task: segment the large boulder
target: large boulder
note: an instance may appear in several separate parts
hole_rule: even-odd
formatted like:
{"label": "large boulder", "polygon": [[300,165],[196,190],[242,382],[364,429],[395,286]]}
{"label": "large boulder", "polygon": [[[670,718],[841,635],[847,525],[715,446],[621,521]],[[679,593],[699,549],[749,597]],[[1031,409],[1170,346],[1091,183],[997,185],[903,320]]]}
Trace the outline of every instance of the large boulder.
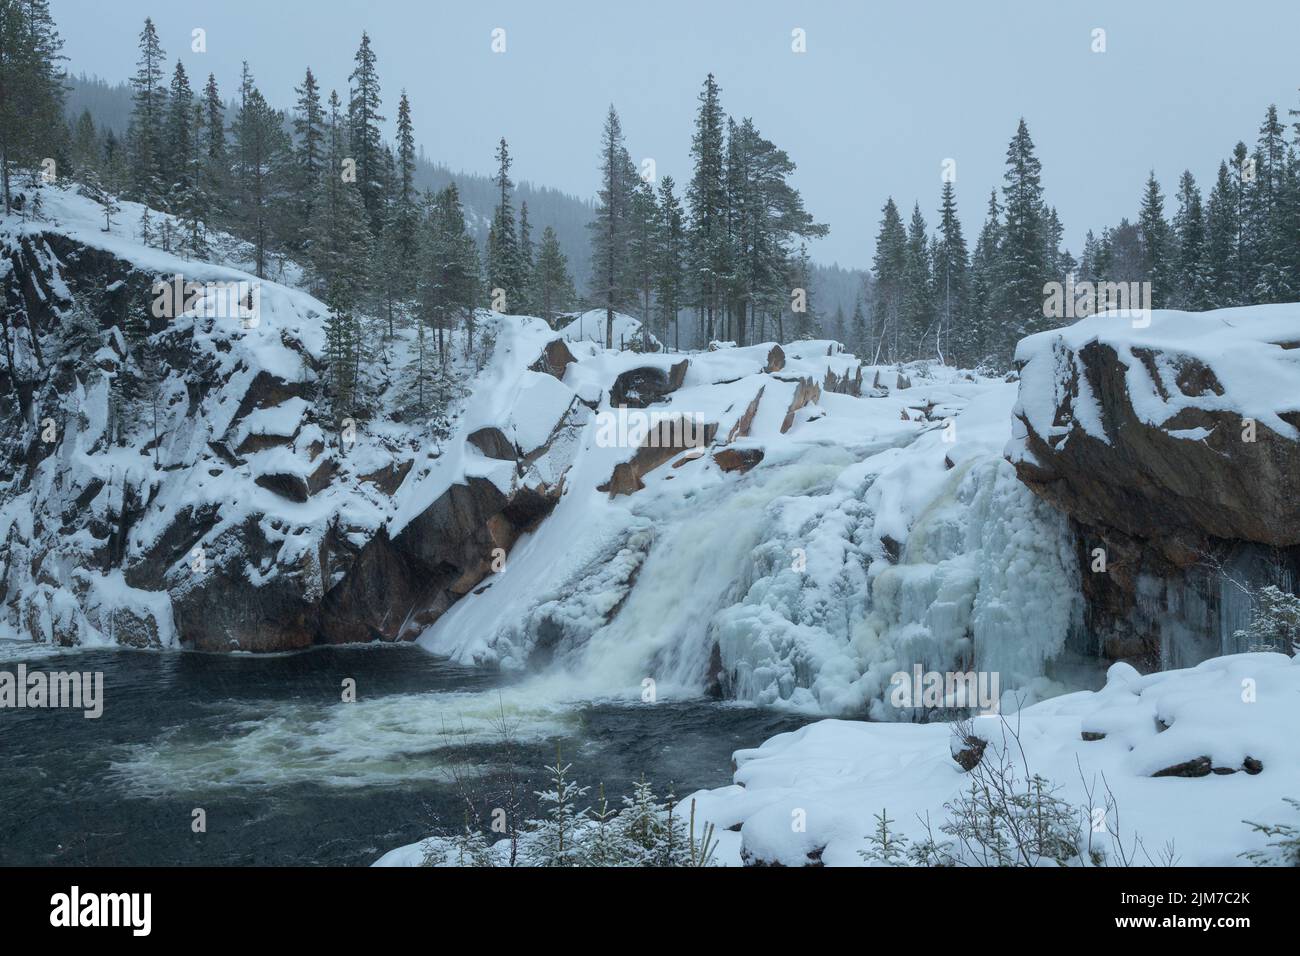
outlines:
{"label": "large boulder", "polygon": [[684,359],[666,369],[658,366],[647,366],[630,369],[617,376],[610,391],[610,406],[617,407],[645,408],[652,404],[663,400],[682,385],[689,365],[689,359]]}
{"label": "large boulder", "polygon": [[1021,380],[1007,456],[1028,488],[1070,516],[1078,532],[1083,584],[1102,652],[1117,658],[1160,658],[1159,630],[1184,613],[1193,629],[1216,635],[1226,622],[1228,634],[1236,624],[1225,619],[1219,592],[1221,562],[1230,560],[1256,567],[1252,555],[1268,549],[1285,565],[1297,563],[1300,529],[1300,356],[1295,348],[1300,306],[1275,306],[1202,313],[1154,312],[1147,323],[1110,314],[1023,339],[1016,354]]}

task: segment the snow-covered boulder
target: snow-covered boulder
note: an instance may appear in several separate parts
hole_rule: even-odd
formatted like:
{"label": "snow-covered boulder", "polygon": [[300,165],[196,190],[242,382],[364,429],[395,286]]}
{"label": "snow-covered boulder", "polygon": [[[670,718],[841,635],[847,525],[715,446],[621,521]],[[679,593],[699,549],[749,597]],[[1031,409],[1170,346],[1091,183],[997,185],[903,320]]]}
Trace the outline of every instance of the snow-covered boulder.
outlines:
{"label": "snow-covered boulder", "polygon": [[1217,565],[1233,564],[1232,575],[1248,584],[1275,555],[1288,570],[1300,567],[1296,549],[1300,544],[1300,305],[1270,305],[1195,313],[1157,311],[1137,320],[1107,313],[1024,339],[1017,350],[1020,379],[1015,431],[1006,451],[1024,484],[1070,517],[1079,529],[1092,629],[1110,657],[1142,660],[1145,664],[1188,663],[1234,647],[1200,639],[1198,647],[1177,646],[1200,635],[1231,635],[1240,624],[1240,602],[1221,592]]}
{"label": "snow-covered boulder", "polygon": [[[1072,693],[1026,707],[1014,715],[978,717],[962,731],[985,742],[977,761],[1021,794],[1034,774],[1073,821],[1081,854],[1072,865],[1163,865],[1171,861],[1190,866],[1246,865],[1248,852],[1283,863],[1268,837],[1251,825],[1300,824],[1292,801],[1300,790],[1300,739],[1294,732],[1295,703],[1300,692],[1300,660],[1280,654],[1254,653],[1214,658],[1192,668],[1141,675],[1128,664],[1113,664],[1102,690]],[[952,745],[957,728],[947,723],[909,724],[824,720],[735,753],[734,785],[689,795],[678,805],[717,826],[720,862],[731,865],[882,865],[879,857],[868,859],[881,813],[888,816],[893,837],[913,844],[931,837],[957,857],[968,851],[942,831],[971,787],[974,764],[959,765]]]}

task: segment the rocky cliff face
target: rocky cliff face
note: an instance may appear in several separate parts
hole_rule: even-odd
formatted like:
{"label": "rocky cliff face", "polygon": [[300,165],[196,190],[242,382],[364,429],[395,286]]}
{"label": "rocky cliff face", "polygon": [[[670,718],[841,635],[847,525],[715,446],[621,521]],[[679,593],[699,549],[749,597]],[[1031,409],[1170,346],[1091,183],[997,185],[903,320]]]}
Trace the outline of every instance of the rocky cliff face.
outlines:
{"label": "rocky cliff face", "polygon": [[[322,306],[305,293],[228,268],[180,259],[135,243],[129,225],[102,232],[95,206],[71,194],[52,192],[50,222],[0,224],[0,284],[4,305],[0,398],[0,634],[66,645],[96,643],[271,651],[322,643],[409,637],[492,571],[492,562],[552,508],[563,487],[562,438],[578,407],[571,392],[548,404],[529,434],[506,444],[498,459],[466,459],[462,434],[442,441],[421,421],[401,421],[396,382],[375,384],[373,405],[343,423],[327,412]],[[567,350],[541,323],[519,324],[498,334],[498,349],[534,352],[536,372],[519,363],[507,388],[542,379],[558,389]],[[180,275],[200,289],[177,315],[156,315],[157,283]],[[257,287],[256,316],[232,317],[212,305],[213,289]],[[405,343],[400,337],[390,345],[399,368]],[[123,223],[140,213],[124,203]]]}
{"label": "rocky cliff face", "polygon": [[1201,313],[1155,312],[1147,324],[1116,316],[1099,316],[1024,340],[1016,356],[1022,375],[1014,436],[1007,452],[1023,483],[1069,516],[1075,526],[1091,635],[1102,655],[1152,666],[1192,663],[1212,654],[1241,650],[1230,643],[1250,603],[1243,589],[1292,578],[1300,560],[1300,307],[1285,305]]}

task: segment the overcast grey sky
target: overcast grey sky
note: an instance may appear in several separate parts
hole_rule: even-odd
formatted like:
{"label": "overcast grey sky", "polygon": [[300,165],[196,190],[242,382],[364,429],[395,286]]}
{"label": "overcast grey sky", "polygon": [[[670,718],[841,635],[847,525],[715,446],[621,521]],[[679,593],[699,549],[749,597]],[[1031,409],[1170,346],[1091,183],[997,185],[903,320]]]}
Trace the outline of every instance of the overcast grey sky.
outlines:
{"label": "overcast grey sky", "polygon": [[[506,135],[516,161],[515,176],[588,197],[596,190],[599,133],[607,104],[617,105],[633,159],[649,158],[684,185],[697,92],[707,71],[717,75],[726,111],[748,117],[799,164],[795,179],[811,211],[832,229],[813,249],[819,261],[869,266],[881,204],[892,193],[907,214],[916,198],[933,227],[944,158],[956,159],[958,200],[972,248],[991,186],[1000,185],[1006,145],[1023,114],[1040,153],[1048,200],[1057,206],[1076,255],[1084,232],[1134,215],[1148,169],[1154,168],[1168,197],[1185,167],[1205,186],[1238,138],[1252,145],[1267,104],[1300,109],[1300,3],[1266,0],[1244,5],[1192,0],[1149,2],[791,2],[684,2],[413,0],[51,0],[72,69],[119,81],[131,75],[142,18],[153,16],[169,59],[182,58],[191,74],[215,73],[226,95],[233,93],[244,58],[271,102],[287,108],[306,65],[343,95],[361,30],[369,31],[377,54],[386,115],[391,120],[402,87],[411,97],[418,141],[430,156],[456,169],[491,172],[494,141]],[[190,52],[191,30],[207,31],[207,53]],[[807,53],[791,52],[791,30],[806,30]],[[506,53],[492,53],[491,31],[505,29]],[[1106,53],[1092,53],[1094,28],[1106,30]]]}

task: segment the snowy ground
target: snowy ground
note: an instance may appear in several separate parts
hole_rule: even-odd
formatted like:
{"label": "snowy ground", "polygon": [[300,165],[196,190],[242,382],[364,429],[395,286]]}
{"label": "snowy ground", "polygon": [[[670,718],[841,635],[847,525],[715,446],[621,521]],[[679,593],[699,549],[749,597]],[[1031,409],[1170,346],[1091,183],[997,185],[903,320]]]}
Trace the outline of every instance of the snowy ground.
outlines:
{"label": "snowy ground", "polygon": [[[1243,654],[1209,660],[1194,668],[1139,676],[1129,665],[1113,664],[1103,690],[1072,693],[1030,706],[1012,716],[975,718],[975,733],[991,741],[985,762],[1004,741],[1022,781],[1025,767],[1060,787],[1059,797],[1080,811],[1089,825],[1100,808],[1107,829],[1116,827],[1134,865],[1164,864],[1171,845],[1178,865],[1240,865],[1242,851],[1267,849],[1268,840],[1243,821],[1300,824],[1300,813],[1283,799],[1300,797],[1300,743],[1294,731],[1300,700],[1300,660],[1279,654]],[[953,732],[950,724],[893,724],[825,720],[736,754],[735,785],[694,794],[698,811],[720,828],[720,861],[738,866],[742,851],[768,861],[802,866],[816,850],[825,865],[859,865],[877,814],[886,811],[897,832],[914,840],[923,838],[926,814],[936,831],[946,817],[944,809],[971,781],[950,755]],[[1199,777],[1155,776],[1159,771],[1207,756],[1214,771]],[[1092,842],[1114,866],[1121,857],[1108,833],[1096,833]],[[1247,757],[1263,764],[1258,774],[1243,771]],[[802,833],[791,824],[797,814],[807,819]],[[1106,786],[1114,796],[1113,807],[1106,809]]]}

